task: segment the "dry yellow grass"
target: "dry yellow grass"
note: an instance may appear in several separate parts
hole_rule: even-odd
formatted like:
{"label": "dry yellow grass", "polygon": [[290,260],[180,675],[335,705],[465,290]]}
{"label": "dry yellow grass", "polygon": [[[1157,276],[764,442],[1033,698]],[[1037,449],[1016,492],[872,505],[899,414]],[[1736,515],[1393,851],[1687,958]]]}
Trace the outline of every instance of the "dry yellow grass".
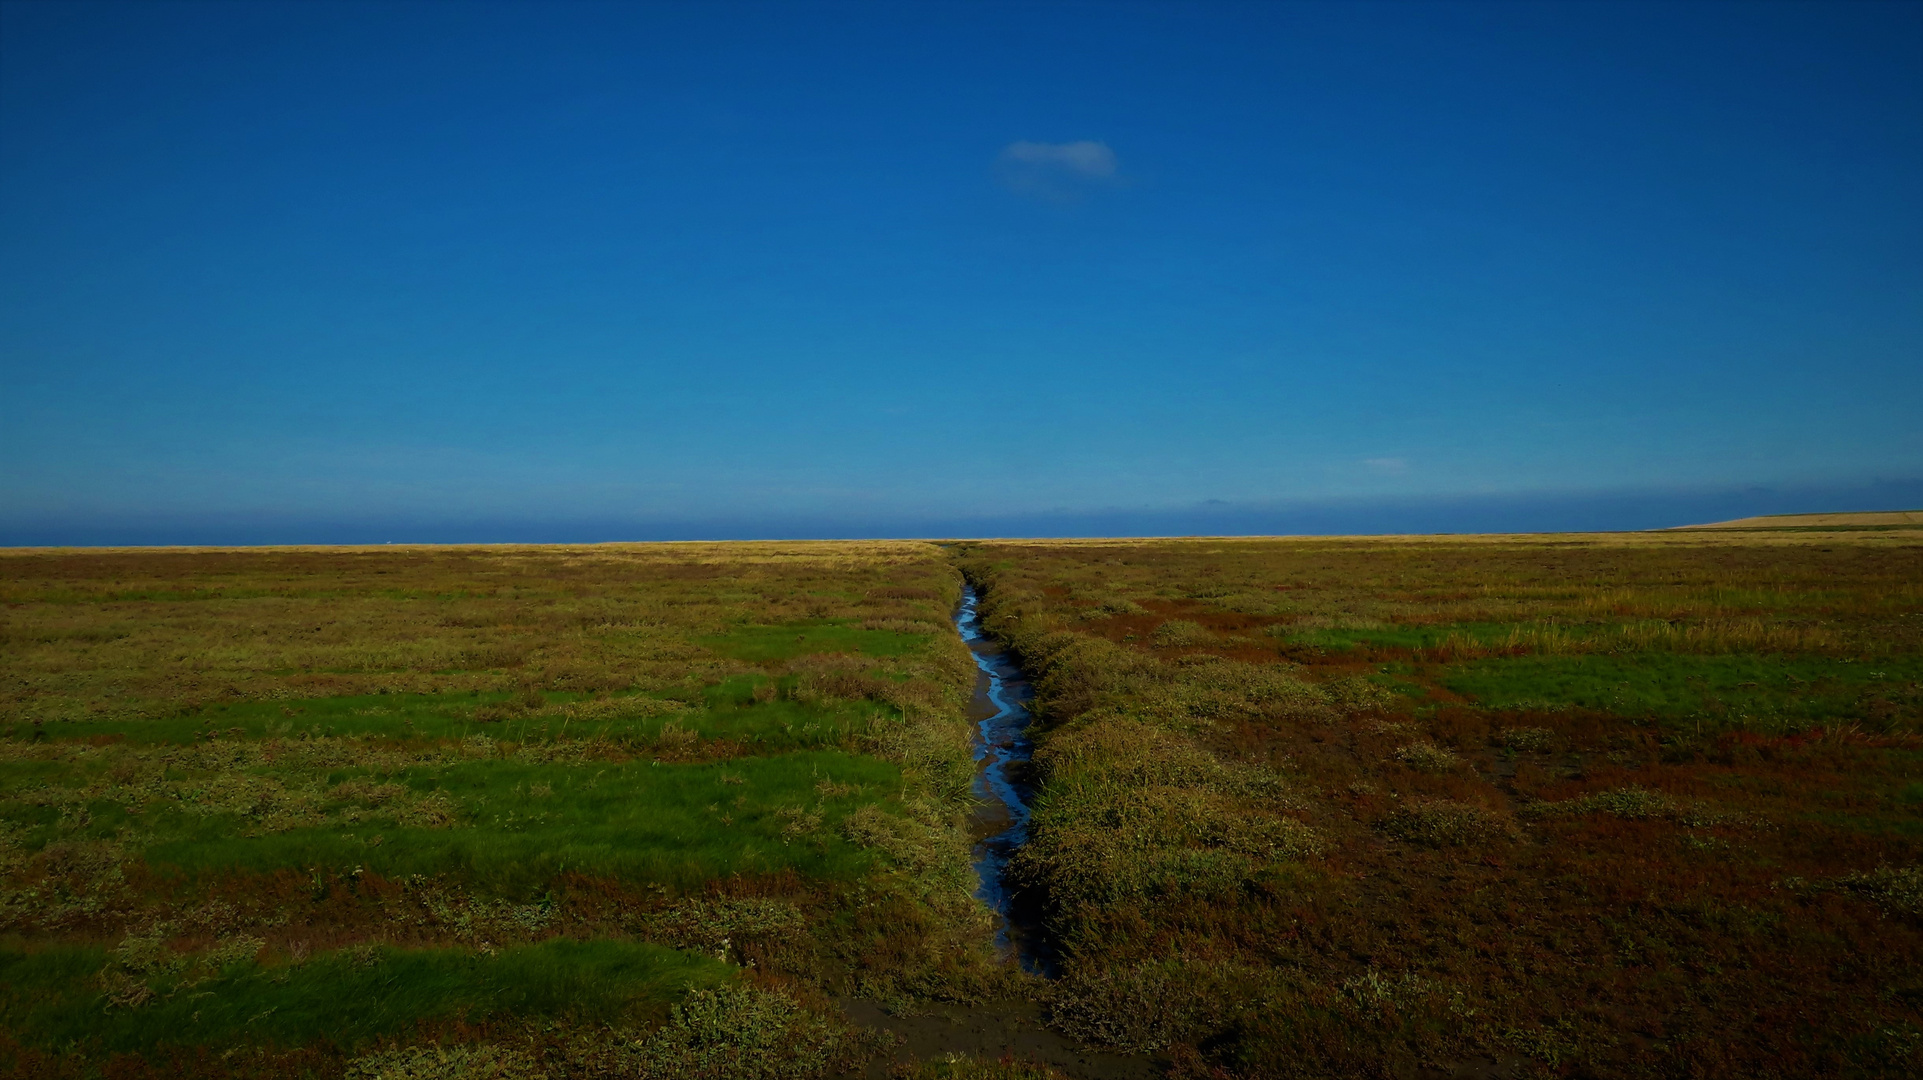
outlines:
{"label": "dry yellow grass", "polygon": [[1893,511],[1770,515],[1678,527],[1682,529],[1755,529],[1906,526],[1923,529],[1923,510]]}
{"label": "dry yellow grass", "polygon": [[687,642],[744,620],[779,623],[833,615],[869,619],[943,619],[940,603],[867,595],[906,574],[927,589],[953,580],[937,549],[924,543],[786,543],[435,547],[427,546],[121,549],[12,549],[0,555],[0,722],[163,715],[218,700],[536,688],[583,691],[699,686],[740,667]]}

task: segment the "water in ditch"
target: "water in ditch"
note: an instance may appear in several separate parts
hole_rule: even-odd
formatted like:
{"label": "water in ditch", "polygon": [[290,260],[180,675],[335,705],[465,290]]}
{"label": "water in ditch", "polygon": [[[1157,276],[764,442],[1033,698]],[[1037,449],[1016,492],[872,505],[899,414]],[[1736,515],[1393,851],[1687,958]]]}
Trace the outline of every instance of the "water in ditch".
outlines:
{"label": "water in ditch", "polygon": [[[983,633],[977,609],[978,592],[967,586],[956,619],[957,630],[974,655],[978,676],[969,716],[975,726],[976,792],[980,805],[974,817],[974,863],[978,876],[977,896],[998,915],[997,945],[1028,972],[1052,978],[1058,971],[1034,905],[1010,885],[1007,874],[1010,861],[1028,837],[1033,791],[1027,778],[1031,688],[1014,657]],[[961,1053],[986,1061],[1005,1059],[1039,1062],[1083,1080],[1150,1080],[1168,1073],[1168,1061],[1095,1050],[1047,1027],[1043,1003],[1032,997],[981,1002],[936,1004],[905,1014],[890,1013],[875,1002],[847,998],[841,1004],[856,1023],[896,1036],[896,1049],[871,1061],[862,1075],[869,1080],[898,1075],[907,1063],[943,1061]]]}
{"label": "water in ditch", "polygon": [[972,585],[965,587],[956,619],[957,629],[974,656],[978,677],[969,715],[976,728],[974,755],[978,767],[974,787],[980,802],[974,817],[974,864],[980,881],[976,894],[998,917],[997,945],[1033,974],[1052,975],[1055,969],[1034,908],[1011,886],[1007,871],[1014,854],[1028,838],[1033,791],[1026,774],[1032,750],[1027,734],[1032,688],[1011,654],[983,632],[977,608],[979,593]]}

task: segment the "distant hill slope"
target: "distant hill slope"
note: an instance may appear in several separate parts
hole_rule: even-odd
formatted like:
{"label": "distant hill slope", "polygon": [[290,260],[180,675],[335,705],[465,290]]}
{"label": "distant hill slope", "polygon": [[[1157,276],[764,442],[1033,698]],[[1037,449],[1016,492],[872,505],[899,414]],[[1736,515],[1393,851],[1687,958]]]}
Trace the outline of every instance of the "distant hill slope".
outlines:
{"label": "distant hill slope", "polygon": [[1857,528],[1923,527],[1923,510],[1892,511],[1771,515],[1745,518],[1722,522],[1682,526],[1677,530],[1715,529]]}

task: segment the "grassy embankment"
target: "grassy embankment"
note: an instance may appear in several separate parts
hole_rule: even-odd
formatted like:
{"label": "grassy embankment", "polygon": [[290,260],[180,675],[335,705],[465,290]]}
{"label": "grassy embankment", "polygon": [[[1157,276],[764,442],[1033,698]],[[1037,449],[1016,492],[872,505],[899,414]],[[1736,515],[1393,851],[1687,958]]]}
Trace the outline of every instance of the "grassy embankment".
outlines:
{"label": "grassy embankment", "polygon": [[1497,1063],[1509,1075],[1702,1076],[1917,1075],[1923,1054],[1923,536],[1901,530],[1823,534],[975,544],[962,549],[963,568],[986,587],[986,625],[1020,650],[1038,683],[1040,798],[1019,870],[1042,895],[1066,960],[1051,1006],[1058,1024],[1099,1043],[1170,1053],[1184,1076],[1388,1076]]}
{"label": "grassy embankment", "polygon": [[808,1076],[832,1070],[864,1053],[828,997],[967,1000],[1002,986],[966,859],[969,658],[946,622],[959,586],[951,565],[930,545],[739,544],[588,548],[21,552],[0,555],[0,1068],[26,1075],[459,1075]]}

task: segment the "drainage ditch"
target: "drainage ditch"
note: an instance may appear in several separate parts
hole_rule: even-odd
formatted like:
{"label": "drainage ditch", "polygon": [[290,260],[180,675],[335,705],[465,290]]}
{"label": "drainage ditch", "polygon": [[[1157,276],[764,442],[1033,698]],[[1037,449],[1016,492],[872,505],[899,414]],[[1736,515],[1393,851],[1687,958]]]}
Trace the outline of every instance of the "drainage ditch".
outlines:
{"label": "drainage ditch", "polygon": [[983,631],[978,610],[979,592],[968,584],[955,619],[957,629],[973,655],[979,674],[968,716],[976,730],[974,756],[978,766],[974,787],[979,803],[973,819],[974,846],[973,855],[979,882],[976,894],[998,917],[997,945],[1031,973],[1052,977],[1055,965],[1033,904],[1027,903],[1008,877],[1014,855],[1028,839],[1033,791],[1026,774],[1032,751],[1028,733],[1032,688],[1013,656]]}

